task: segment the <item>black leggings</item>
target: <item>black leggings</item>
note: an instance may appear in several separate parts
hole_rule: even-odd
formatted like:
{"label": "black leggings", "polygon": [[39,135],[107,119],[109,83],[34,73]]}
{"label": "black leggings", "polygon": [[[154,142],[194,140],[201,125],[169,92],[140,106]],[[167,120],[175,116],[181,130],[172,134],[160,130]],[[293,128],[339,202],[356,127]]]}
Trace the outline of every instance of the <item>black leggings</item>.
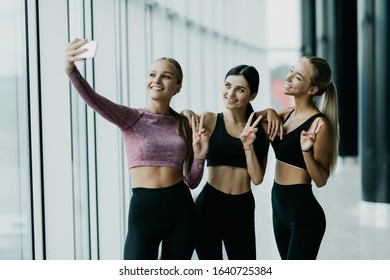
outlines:
{"label": "black leggings", "polygon": [[162,242],[161,251],[161,259],[180,260],[187,260],[191,259],[195,245],[195,209],[194,202],[189,189],[182,181],[172,186],[160,189],[134,188],[129,210],[128,227],[128,231],[124,249],[124,259],[133,260],[153,260],[158,259],[158,252],[160,243]]}
{"label": "black leggings", "polygon": [[313,194],[311,185],[300,184],[294,185],[279,185],[275,181],[272,190],[273,227],[276,241],[280,256],[283,260],[287,259],[304,260],[312,260],[316,259],[325,230],[326,226],[326,221],[324,211],[316,199]]}
{"label": "black leggings", "polygon": [[221,192],[207,183],[197,198],[195,204],[196,204],[198,223],[198,238],[196,247],[196,251],[199,259],[204,260],[215,260],[222,259],[222,242],[224,243],[226,252],[229,259],[241,260],[249,259],[256,259],[255,225],[254,215],[255,203],[252,191],[239,195],[231,195]]}

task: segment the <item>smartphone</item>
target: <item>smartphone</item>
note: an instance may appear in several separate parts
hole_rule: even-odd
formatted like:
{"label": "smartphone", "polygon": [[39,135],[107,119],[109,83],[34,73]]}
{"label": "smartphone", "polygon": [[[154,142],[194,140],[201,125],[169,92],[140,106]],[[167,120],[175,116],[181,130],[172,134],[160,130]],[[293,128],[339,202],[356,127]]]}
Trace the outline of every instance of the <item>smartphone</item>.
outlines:
{"label": "smartphone", "polygon": [[86,51],[76,56],[76,57],[81,58],[93,58],[96,54],[97,45],[97,41],[91,41],[81,46],[79,49],[86,49]]}

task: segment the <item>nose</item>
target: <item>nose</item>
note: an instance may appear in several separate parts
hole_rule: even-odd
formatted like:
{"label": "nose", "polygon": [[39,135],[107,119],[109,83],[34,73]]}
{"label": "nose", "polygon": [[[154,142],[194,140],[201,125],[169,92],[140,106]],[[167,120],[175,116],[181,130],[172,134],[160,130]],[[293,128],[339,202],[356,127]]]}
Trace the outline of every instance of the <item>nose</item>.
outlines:
{"label": "nose", "polygon": [[161,78],[160,75],[155,75],[153,78],[153,82],[157,84],[159,84],[161,82]]}
{"label": "nose", "polygon": [[286,76],[285,80],[287,81],[291,81],[293,74],[294,73],[289,72]]}
{"label": "nose", "polygon": [[230,96],[234,96],[235,94],[235,89],[234,88],[230,88],[227,92],[227,95]]}

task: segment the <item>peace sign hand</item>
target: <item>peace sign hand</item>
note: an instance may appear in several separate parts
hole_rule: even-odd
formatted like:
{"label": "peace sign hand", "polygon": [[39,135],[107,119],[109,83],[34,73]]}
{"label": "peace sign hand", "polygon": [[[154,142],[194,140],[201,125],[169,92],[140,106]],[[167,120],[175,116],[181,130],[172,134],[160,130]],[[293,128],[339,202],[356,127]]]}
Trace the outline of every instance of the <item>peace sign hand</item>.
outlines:
{"label": "peace sign hand", "polygon": [[256,127],[262,118],[261,114],[255,121],[251,126],[251,124],[253,117],[255,114],[256,113],[252,112],[244,128],[244,129],[240,135],[240,138],[243,144],[245,150],[252,146],[254,141],[256,138],[256,133],[258,130],[258,128]]}
{"label": "peace sign hand", "polygon": [[205,159],[208,151],[209,140],[209,136],[205,128],[203,128],[203,122],[204,116],[203,114],[200,118],[198,126],[196,125],[195,120],[195,116],[191,116],[192,133],[193,139],[193,144],[192,142],[194,153],[194,157],[198,159]]}
{"label": "peace sign hand", "polygon": [[309,151],[313,146],[316,140],[317,134],[319,133],[320,129],[323,124],[323,122],[321,118],[317,118],[319,119],[316,119],[310,130],[308,131],[303,130],[301,133],[300,142],[302,151],[305,152]]}

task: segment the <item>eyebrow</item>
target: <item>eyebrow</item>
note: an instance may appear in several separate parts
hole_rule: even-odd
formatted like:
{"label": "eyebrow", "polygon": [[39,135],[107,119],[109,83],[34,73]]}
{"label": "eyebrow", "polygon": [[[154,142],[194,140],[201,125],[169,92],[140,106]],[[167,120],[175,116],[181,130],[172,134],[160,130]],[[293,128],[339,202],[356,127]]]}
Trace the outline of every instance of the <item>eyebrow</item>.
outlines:
{"label": "eyebrow", "polygon": [[[168,74],[173,75],[175,74],[169,71],[165,71],[161,73],[164,74]],[[149,73],[156,73],[157,71],[152,69],[152,70],[149,71]]]}
{"label": "eyebrow", "polygon": [[[297,71],[297,74],[301,76],[302,78],[303,80],[304,78],[304,77],[301,73]],[[291,69],[295,70],[294,66],[291,66]]]}
{"label": "eyebrow", "polygon": [[[244,86],[237,85],[236,88],[238,88],[246,90],[247,88]],[[230,82],[226,81],[225,80],[225,84],[232,85]]]}
{"label": "eyebrow", "polygon": [[296,73],[302,77],[302,79],[306,78],[299,72]]}

